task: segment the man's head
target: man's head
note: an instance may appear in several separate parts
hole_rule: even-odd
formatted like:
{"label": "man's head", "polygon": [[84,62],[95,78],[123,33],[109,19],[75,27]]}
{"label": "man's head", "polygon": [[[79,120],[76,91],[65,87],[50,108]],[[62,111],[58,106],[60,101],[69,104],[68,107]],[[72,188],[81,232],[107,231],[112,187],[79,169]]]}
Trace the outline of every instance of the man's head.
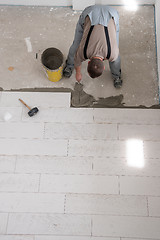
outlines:
{"label": "man's head", "polygon": [[88,62],[88,66],[87,70],[91,78],[95,78],[100,76],[103,72],[104,68],[104,65],[102,59],[98,58],[93,58]]}

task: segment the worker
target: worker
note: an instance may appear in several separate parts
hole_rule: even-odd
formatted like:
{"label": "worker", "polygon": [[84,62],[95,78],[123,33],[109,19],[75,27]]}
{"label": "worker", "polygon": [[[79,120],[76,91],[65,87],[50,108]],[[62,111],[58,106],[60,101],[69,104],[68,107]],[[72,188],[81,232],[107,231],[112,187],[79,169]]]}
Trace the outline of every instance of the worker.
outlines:
{"label": "worker", "polygon": [[104,5],[95,5],[85,8],[80,16],[76,27],[74,39],[73,43],[70,47],[65,66],[63,72],[63,76],[69,78],[72,74],[74,67],[76,71],[76,79],[79,83],[82,78],[81,69],[81,65],[84,60],[89,59],[87,69],[88,73],[91,78],[97,78],[102,74],[105,67],[103,61],[108,59],[111,72],[114,82],[114,87],[119,89],[122,85],[121,72],[121,64],[119,52],[119,16],[117,10],[111,7]]}

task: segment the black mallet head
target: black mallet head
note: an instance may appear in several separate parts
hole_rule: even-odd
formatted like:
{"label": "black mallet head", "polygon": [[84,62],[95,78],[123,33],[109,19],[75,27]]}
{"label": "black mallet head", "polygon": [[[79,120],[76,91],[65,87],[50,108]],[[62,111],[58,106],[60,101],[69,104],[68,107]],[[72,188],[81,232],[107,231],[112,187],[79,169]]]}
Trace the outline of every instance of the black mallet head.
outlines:
{"label": "black mallet head", "polygon": [[31,109],[28,113],[29,116],[31,117],[35,115],[39,110],[37,107],[35,107]]}

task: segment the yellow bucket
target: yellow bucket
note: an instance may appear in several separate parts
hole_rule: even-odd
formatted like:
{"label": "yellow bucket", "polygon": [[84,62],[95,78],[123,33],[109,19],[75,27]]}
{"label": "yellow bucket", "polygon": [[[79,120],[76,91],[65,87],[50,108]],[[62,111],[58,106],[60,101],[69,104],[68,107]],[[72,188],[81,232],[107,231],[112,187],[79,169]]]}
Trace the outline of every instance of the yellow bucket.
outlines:
{"label": "yellow bucket", "polygon": [[62,77],[63,63],[63,55],[60,50],[59,50],[55,48],[48,48],[42,53],[41,60],[43,66],[45,70],[47,76],[50,81],[55,82],[59,81]]}

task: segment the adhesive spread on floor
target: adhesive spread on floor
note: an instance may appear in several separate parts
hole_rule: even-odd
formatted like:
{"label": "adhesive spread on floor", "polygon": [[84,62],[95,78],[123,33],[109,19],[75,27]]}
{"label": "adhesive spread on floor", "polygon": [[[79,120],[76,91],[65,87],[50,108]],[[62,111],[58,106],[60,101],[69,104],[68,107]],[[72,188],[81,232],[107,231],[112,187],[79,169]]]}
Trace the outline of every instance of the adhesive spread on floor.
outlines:
{"label": "adhesive spread on floor", "polygon": [[96,104],[95,103],[94,107],[123,107],[123,102],[122,104],[123,99],[123,95],[121,94],[117,96],[113,96],[105,98],[100,98]]}
{"label": "adhesive spread on floor", "polygon": [[90,95],[83,91],[83,85],[81,83],[77,83],[76,81],[75,85],[73,93],[72,91],[71,102],[72,106],[77,107],[92,106],[94,101],[95,101],[94,97]]}

